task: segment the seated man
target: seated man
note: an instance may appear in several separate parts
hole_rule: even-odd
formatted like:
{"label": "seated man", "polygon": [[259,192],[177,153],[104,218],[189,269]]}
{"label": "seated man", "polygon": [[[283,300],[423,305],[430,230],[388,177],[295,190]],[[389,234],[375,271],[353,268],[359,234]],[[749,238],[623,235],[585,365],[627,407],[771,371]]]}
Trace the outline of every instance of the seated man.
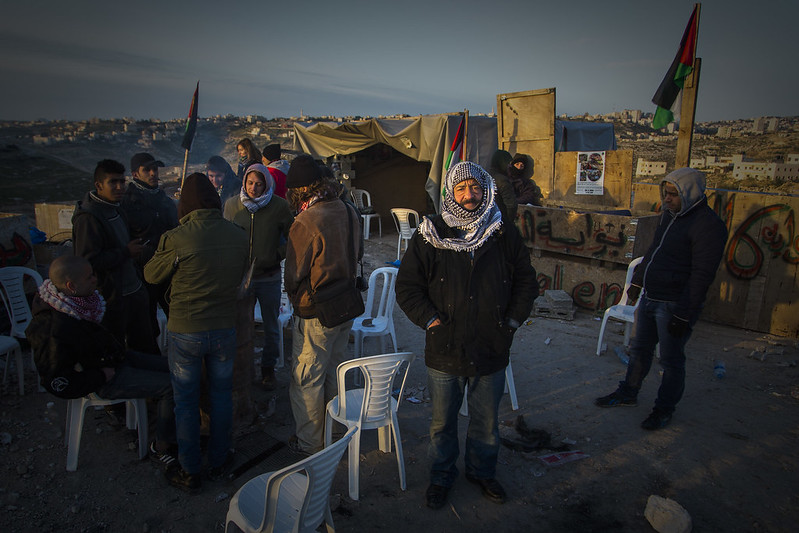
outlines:
{"label": "seated man", "polygon": [[54,260],[50,268],[50,279],[45,280],[34,303],[34,316],[26,331],[42,383],[46,390],[59,398],[74,399],[93,393],[107,400],[152,397],[158,399],[157,439],[149,446],[150,458],[165,468],[175,460],[169,449],[176,444],[173,395],[167,359],[162,356],[126,350],[110,331],[100,324],[105,310],[105,301],[97,290],[97,278],[88,260],[78,256],[65,255]]}

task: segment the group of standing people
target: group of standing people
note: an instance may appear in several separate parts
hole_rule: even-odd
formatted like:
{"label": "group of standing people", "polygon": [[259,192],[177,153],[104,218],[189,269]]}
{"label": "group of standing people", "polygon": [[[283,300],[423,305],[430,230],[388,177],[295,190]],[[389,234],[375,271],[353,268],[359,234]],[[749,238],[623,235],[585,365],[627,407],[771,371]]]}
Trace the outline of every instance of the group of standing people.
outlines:
{"label": "group of standing people", "polygon": [[[326,403],[337,393],[335,368],[345,359],[351,319],[333,325],[320,322],[318,295],[327,288],[355,283],[357,262],[364,254],[359,212],[342,198],[341,186],[310,156],[300,155],[289,164],[280,158],[280,145],[269,145],[260,153],[247,138],[239,144],[238,174],[219,155],[209,159],[206,172],[187,176],[177,206],[158,187],[158,161],[148,154],[136,154],[131,161],[133,181],[125,188],[124,167],[116,161],[102,160],[95,171],[95,189],[78,202],[73,220],[74,256],[58,257],[39,293],[40,301],[28,332],[44,387],[59,397],[76,398],[94,391],[106,399],[151,396],[159,399],[157,439],[150,446],[151,457],[164,466],[169,483],[192,493],[200,488],[203,468],[199,406],[204,366],[210,403],[210,430],[206,477],[220,479],[230,461],[233,361],[236,353],[235,310],[244,288],[251,290],[261,308],[265,334],[260,383],[269,390],[275,387],[274,365],[278,354],[278,317],[282,281],[295,312],[289,397],[297,432],[288,442],[293,451],[308,455],[322,449]],[[425,361],[432,404],[429,455],[431,460],[430,483],[424,495],[428,508],[442,508],[458,475],[458,412],[465,394],[470,412],[464,454],[465,476],[496,504],[508,497],[495,475],[499,448],[498,413],[514,333],[529,315],[539,290],[535,270],[514,221],[518,203],[538,203],[541,191],[525,176],[533,162],[526,156],[495,152],[490,173],[468,160],[454,165],[444,176],[440,214],[423,218],[401,262],[396,284],[397,302],[411,321],[425,330]],[[681,168],[665,177],[661,185],[664,211],[655,241],[633,277],[632,300],[642,293],[627,375],[616,392],[596,400],[598,406],[633,405],[651,365],[655,344],[659,344],[664,374],[653,414],[641,425],[646,429],[665,428],[684,389],[685,347],[722,254],[727,230],[705,201],[703,173]],[[158,301],[168,314],[166,359],[159,354],[153,311]]]}

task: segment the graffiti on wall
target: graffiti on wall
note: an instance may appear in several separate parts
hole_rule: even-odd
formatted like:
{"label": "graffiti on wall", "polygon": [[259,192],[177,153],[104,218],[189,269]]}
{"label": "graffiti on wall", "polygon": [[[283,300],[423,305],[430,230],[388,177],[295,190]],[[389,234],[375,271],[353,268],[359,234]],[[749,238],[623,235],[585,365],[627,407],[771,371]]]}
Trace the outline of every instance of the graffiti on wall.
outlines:
{"label": "graffiti on wall", "polygon": [[789,204],[773,204],[759,209],[746,218],[734,231],[728,241],[725,259],[727,270],[738,279],[751,280],[759,274],[767,257],[780,258],[788,264],[799,265],[799,237],[796,233],[794,209]]}
{"label": "graffiti on wall", "polygon": [[536,248],[561,253],[577,253],[599,259],[617,258],[621,256],[623,247],[628,244],[629,239],[624,232],[625,228],[624,224],[617,225],[612,222],[603,223],[595,220],[590,213],[570,213],[567,224],[554,224],[549,212],[545,210],[524,210],[517,219],[517,223],[524,239]]}
{"label": "graffiti on wall", "polygon": [[558,263],[554,268],[552,276],[540,271],[537,276],[539,288],[539,295],[543,295],[545,290],[565,290],[571,294],[574,304],[581,308],[592,312],[601,311],[620,302],[623,294],[623,287],[617,283],[602,282],[598,285],[592,280],[585,280],[577,282],[570,290],[564,289],[563,280],[566,266]]}
{"label": "graffiti on wall", "polygon": [[0,267],[13,266],[24,266],[32,259],[33,253],[31,245],[23,236],[14,231],[9,243],[0,243]]}

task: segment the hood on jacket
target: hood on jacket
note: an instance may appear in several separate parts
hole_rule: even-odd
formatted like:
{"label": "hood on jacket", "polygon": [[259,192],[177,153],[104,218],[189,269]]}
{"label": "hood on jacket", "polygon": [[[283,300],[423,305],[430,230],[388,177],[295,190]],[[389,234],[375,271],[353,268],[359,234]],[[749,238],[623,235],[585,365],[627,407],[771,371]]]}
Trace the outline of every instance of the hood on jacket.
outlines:
{"label": "hood on jacket", "polygon": [[247,175],[252,172],[257,172],[264,177],[265,186],[267,191],[274,189],[275,185],[274,179],[272,178],[271,174],[263,164],[257,163],[251,165],[246,169],[244,178],[242,186],[246,188]]}
{"label": "hood on jacket", "polygon": [[268,166],[268,168],[274,168],[278,170],[287,175],[290,167],[290,163],[283,159],[272,161]]}
{"label": "hood on jacket", "polygon": [[500,171],[504,174],[507,170],[507,168],[511,161],[512,157],[510,153],[505,150],[496,150],[491,158],[490,167],[491,169],[495,169]]}
{"label": "hood on jacket", "polygon": [[692,209],[695,205],[705,198],[706,176],[703,172],[697,170],[689,167],[684,167],[673,171],[663,178],[660,185],[660,194],[662,200],[663,196],[664,184],[669,183],[676,187],[679,193],[681,202],[680,211],[674,215],[681,215],[686,213]]}
{"label": "hood on jacket", "polygon": [[214,187],[206,176],[201,173],[194,173],[187,177],[181,191],[181,196],[178,205],[178,218],[182,219],[193,211],[200,209],[214,209],[221,210],[221,200]]}

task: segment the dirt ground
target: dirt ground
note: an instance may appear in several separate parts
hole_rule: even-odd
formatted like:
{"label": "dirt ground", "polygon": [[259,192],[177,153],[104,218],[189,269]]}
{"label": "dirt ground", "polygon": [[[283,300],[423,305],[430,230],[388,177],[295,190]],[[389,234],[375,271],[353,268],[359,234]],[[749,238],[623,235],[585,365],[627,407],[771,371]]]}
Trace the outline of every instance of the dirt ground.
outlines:
{"label": "dirt ground", "polygon": [[[546,466],[536,457],[552,453],[546,449],[527,453],[501,448],[497,476],[511,497],[505,505],[495,505],[482,497],[478,488],[460,478],[451,492],[448,506],[434,512],[423,505],[428,476],[426,453],[430,413],[422,355],[424,335],[396,308],[395,317],[400,350],[416,353],[405,391],[422,402],[403,401],[399,414],[407,477],[407,491],[400,490],[395,456],[379,452],[375,435],[366,432],[361,449],[361,500],[347,498],[346,453],[334,481],[332,503],[338,532],[384,531],[388,532],[486,530],[497,532],[652,531],[643,514],[648,496],[655,494],[675,500],[690,513],[695,531],[760,532],[795,531],[799,518],[799,411],[799,344],[794,340],[700,322],[690,343],[686,393],[669,427],[652,433],[638,427],[652,406],[658,382],[656,366],[645,383],[636,408],[599,409],[593,405],[593,398],[613,391],[625,368],[614,349],[623,343],[622,325],[610,325],[606,337],[609,348],[600,358],[594,354],[600,323],[595,316],[578,312],[573,321],[534,317],[518,331],[512,350],[513,371],[520,409],[514,412],[507,394],[501,406],[502,435],[518,439],[513,422],[521,414],[528,425],[551,433],[553,446],[565,442],[588,457],[557,466]],[[201,494],[191,496],[168,486],[156,464],[137,460],[135,432],[115,428],[102,410],[87,412],[77,472],[65,472],[64,421],[66,402],[35,391],[35,375],[28,370],[25,396],[19,397],[14,375],[4,384],[0,404],[0,530],[8,532],[43,531],[76,532],[222,532],[231,495],[250,478],[265,471],[256,466],[226,484],[205,482]],[[259,435],[284,442],[293,431],[287,396],[288,372],[278,370],[279,389],[272,393],[255,389],[258,418],[245,432],[249,443]],[[396,258],[396,233],[367,241],[368,271]],[[716,359],[726,362],[727,376],[717,380],[712,370]],[[365,354],[379,353],[380,343],[368,338]],[[461,433],[465,433],[467,418],[461,417]]]}

